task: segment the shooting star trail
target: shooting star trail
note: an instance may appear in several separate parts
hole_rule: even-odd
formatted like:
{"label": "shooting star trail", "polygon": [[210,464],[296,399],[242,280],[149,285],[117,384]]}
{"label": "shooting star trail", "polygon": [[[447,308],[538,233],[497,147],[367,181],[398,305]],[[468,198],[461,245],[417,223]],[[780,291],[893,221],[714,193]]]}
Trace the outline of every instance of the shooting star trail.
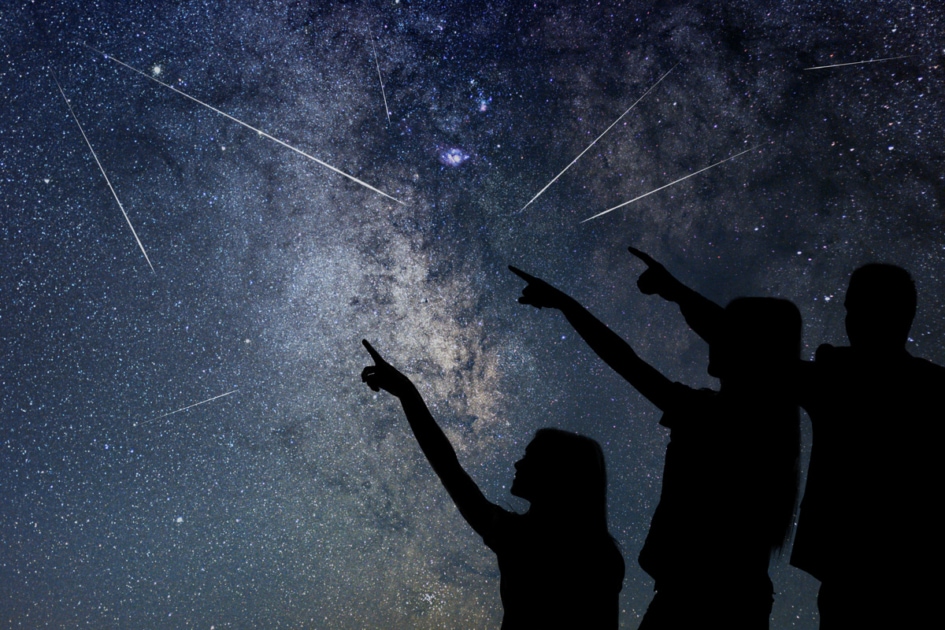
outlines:
{"label": "shooting star trail", "polygon": [[736,154],[693,173],[678,179],[670,183],[625,202],[599,213],[582,221],[581,223],[587,222],[602,216],[622,207],[626,206],[646,197],[676,184],[731,160],[760,147],[760,145],[748,149]]}
{"label": "shooting star trail", "polygon": [[136,425],[141,424],[141,425],[156,421],[163,418],[185,411],[194,407],[199,406],[230,395],[238,391],[238,388],[230,391],[210,398],[184,407],[176,410],[139,423],[135,423]]}
{"label": "shooting star trail", "polygon": [[50,71],[58,88],[67,105],[69,111],[76,123],[92,155],[102,174],[130,229],[152,272],[156,272],[131,222],[129,217],[122,204],[93,148],[72,108],[70,103],[63,90],[54,72]]}
{"label": "shooting star trail", "polygon": [[867,64],[913,57],[915,55],[907,55],[905,56],[900,56],[878,59],[844,63],[812,67],[804,68],[805,71],[812,70],[816,70],[848,66]]}
{"label": "shooting star trail", "polygon": [[163,82],[144,72],[127,64],[108,54],[86,45],[82,45],[97,53],[102,54],[105,58],[129,69],[136,73],[189,99],[279,144],[360,185],[402,205],[406,205],[406,203],[335,167],[295,147],[212,106],[168,84]]}
{"label": "shooting star trail", "polygon": [[674,70],[679,65],[678,63],[663,75],[619,117],[605,130],[557,175],[515,214],[520,214],[540,196],[572,166],[624,117],[653,90],[658,86],[660,82]]}
{"label": "shooting star trail", "polygon": [[372,49],[378,75],[386,112],[388,124],[390,124],[390,113],[386,99],[386,95],[376,50],[374,41],[373,32],[370,33]]}

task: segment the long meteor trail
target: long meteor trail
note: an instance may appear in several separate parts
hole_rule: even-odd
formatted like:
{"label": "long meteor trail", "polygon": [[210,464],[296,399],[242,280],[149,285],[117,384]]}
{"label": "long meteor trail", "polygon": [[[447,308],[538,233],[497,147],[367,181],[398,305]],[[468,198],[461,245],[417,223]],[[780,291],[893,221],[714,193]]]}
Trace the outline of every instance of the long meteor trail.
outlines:
{"label": "long meteor trail", "polygon": [[178,89],[173,86],[163,82],[144,72],[127,64],[108,54],[83,44],[87,48],[101,54],[107,59],[127,68],[138,74],[187,98],[279,144],[360,185],[402,205],[406,205],[404,202],[335,167],[257,128]]}
{"label": "long meteor trail", "polygon": [[885,58],[843,63],[828,65],[804,68],[805,71],[840,67],[858,65],[874,63],[886,61],[902,59],[911,57],[914,55],[907,55],[903,56],[900,56]]}
{"label": "long meteor trail", "polygon": [[185,411],[194,407],[199,406],[230,395],[238,391],[238,389],[235,389],[210,398],[184,407],[142,422],[139,424],[145,424]]}
{"label": "long meteor trail", "polygon": [[388,107],[384,85],[381,73],[374,40],[373,33],[370,33],[371,39],[372,49],[378,75],[383,98],[388,125],[390,124],[390,111]]}
{"label": "long meteor trail", "polygon": [[521,213],[539,197],[589,150],[641,101],[654,89],[658,86],[660,82],[674,70],[679,65],[678,63],[664,74],[640,97],[622,114],[573,160],[557,175],[515,214]]}
{"label": "long meteor trail", "polygon": [[729,157],[704,168],[644,194],[599,213],[584,220],[581,223],[587,222],[602,216],[622,207],[626,206],[655,193],[665,189],[726,162],[734,159],[759,147],[759,145]]}
{"label": "long meteor trail", "polygon": [[131,222],[129,217],[122,204],[93,148],[72,108],[70,103],[63,90],[54,72],[51,73],[60,92],[66,103],[70,113],[75,121],[92,155],[102,174],[130,229],[152,272],[156,271],[155,270],[142,243]]}

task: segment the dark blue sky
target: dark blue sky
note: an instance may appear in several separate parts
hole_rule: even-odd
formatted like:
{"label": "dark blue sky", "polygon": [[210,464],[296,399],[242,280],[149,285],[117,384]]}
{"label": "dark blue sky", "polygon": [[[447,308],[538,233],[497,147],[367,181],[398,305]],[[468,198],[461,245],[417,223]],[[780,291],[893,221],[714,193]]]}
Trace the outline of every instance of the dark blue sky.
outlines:
{"label": "dark blue sky", "polygon": [[[558,426],[590,435],[604,444],[611,476],[611,527],[629,562],[622,598],[622,627],[636,628],[653,586],[635,562],[656,503],[667,435],[656,410],[594,357],[559,317],[515,304],[522,283],[505,270],[509,263],[541,275],[572,293],[671,378],[707,387],[706,350],[673,308],[636,291],[641,266],[625,252],[628,244],[649,252],[687,282],[720,302],[747,293],[795,300],[805,317],[805,355],[822,342],[844,344],[842,297],[850,270],[870,260],[897,263],[914,273],[921,296],[909,351],[945,364],[943,217],[945,201],[944,9],[937,3],[740,2],[718,3],[474,3],[404,2],[165,2],[32,3],[3,10],[0,20],[0,624],[6,627],[496,627],[501,616],[495,559],[460,518],[410,436],[397,406],[359,383],[363,336],[415,379],[471,473],[491,500],[523,509],[508,493],[515,461],[537,427]],[[772,628],[815,628],[816,582],[779,560],[771,569],[777,592]],[[405,202],[399,205],[81,46],[99,49]],[[151,271],[52,78],[54,71],[154,266]],[[675,70],[527,209],[525,204],[665,73]],[[580,221],[756,145],[758,149],[593,221]],[[805,68],[891,57],[906,58],[819,70]],[[160,416],[233,390],[232,394],[172,415]],[[890,431],[914,430],[890,419]]]}

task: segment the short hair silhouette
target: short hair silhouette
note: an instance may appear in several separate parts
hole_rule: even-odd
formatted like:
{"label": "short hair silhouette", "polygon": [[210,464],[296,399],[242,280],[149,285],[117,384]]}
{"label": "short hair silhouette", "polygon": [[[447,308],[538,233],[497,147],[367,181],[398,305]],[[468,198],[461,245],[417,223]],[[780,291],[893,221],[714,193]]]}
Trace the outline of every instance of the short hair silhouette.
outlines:
{"label": "short hair silhouette", "polygon": [[906,270],[892,264],[871,263],[856,269],[851,276],[844,304],[847,310],[846,327],[851,346],[897,349],[905,345],[917,309],[917,294],[914,281]]}
{"label": "short hair silhouette", "polygon": [[935,507],[941,492],[942,470],[937,429],[942,412],[941,393],[945,388],[945,368],[909,354],[905,347],[918,304],[915,283],[907,271],[893,264],[864,264],[852,273],[844,303],[849,347],[820,346],[805,396],[814,434],[807,484],[791,563],[821,580],[818,603],[822,628],[869,627],[922,627],[938,614],[937,581],[927,578],[927,567],[941,565],[942,554],[937,544],[939,521]]}

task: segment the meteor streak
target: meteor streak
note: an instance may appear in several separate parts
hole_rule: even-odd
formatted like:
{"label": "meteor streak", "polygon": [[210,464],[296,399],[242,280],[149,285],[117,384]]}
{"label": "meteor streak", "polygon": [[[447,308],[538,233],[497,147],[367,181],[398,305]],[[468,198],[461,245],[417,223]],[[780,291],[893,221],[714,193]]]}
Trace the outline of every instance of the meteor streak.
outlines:
{"label": "meteor streak", "polygon": [[130,229],[152,272],[156,271],[155,270],[131,222],[129,217],[122,204],[93,148],[70,104],[54,72],[51,73],[60,92],[66,103],[70,113],[75,121],[92,155],[102,174]]}
{"label": "meteor streak", "polygon": [[293,146],[214,107],[170,85],[159,80],[148,74],[125,63],[110,55],[84,44],[82,45],[100,54],[107,59],[127,68],[138,74],[187,98],[273,141],[315,162],[320,165],[333,171],[364,187],[369,189],[402,205],[406,205],[404,202],[329,164]]}
{"label": "meteor streak", "polygon": [[900,56],[885,58],[843,63],[828,65],[804,68],[805,71],[832,68],[838,67],[858,65],[881,62],[885,61],[902,59],[911,57],[914,55],[908,55],[906,56]]}
{"label": "meteor streak", "polygon": [[582,223],[592,220],[609,213],[615,210],[633,203],[639,200],[685,180],[717,166],[723,163],[736,158],[743,154],[758,148],[759,145],[722,160],[700,170],[678,179],[670,183],[625,202],[597,214],[586,219],[581,222]]}
{"label": "meteor streak", "polygon": [[667,76],[679,65],[678,63],[663,75],[619,117],[605,130],[557,175],[515,214],[521,213],[539,197],[589,150],[641,101]]}
{"label": "meteor streak", "polygon": [[184,407],[140,423],[141,424],[145,424],[179,413],[197,406],[205,404],[230,395],[238,391],[238,388],[230,391],[210,398]]}
{"label": "meteor streak", "polygon": [[390,113],[386,99],[386,95],[377,55],[374,40],[373,33],[371,33],[371,44],[378,75],[386,112],[388,124],[390,124]]}

